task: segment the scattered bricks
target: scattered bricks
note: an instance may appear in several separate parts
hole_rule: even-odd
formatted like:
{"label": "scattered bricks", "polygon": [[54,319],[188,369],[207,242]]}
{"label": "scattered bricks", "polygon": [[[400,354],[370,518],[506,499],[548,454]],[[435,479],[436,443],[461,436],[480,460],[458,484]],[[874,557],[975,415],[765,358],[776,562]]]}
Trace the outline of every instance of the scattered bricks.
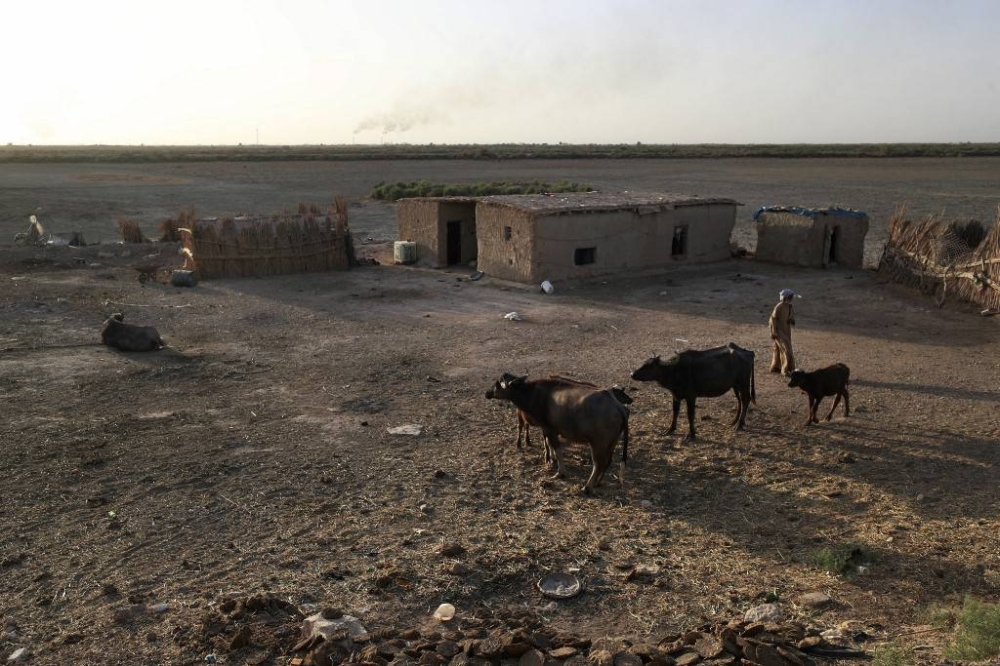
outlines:
{"label": "scattered bricks", "polygon": [[237,650],[250,645],[251,643],[251,630],[249,626],[243,625],[236,633],[230,643],[229,650]]}
{"label": "scattered bricks", "polygon": [[548,652],[550,656],[555,659],[563,660],[578,654],[579,650],[577,648],[570,646],[556,648]]}
{"label": "scattered bricks", "polygon": [[614,656],[614,660],[613,662],[614,666],[642,666],[643,662],[642,658],[637,654],[630,652],[619,652]]}
{"label": "scattered bricks", "polygon": [[440,655],[448,659],[450,659],[458,654],[462,653],[462,649],[456,642],[445,640],[437,644],[436,650]]}
{"label": "scattered bricks", "polygon": [[466,549],[461,545],[457,543],[452,542],[443,544],[439,550],[439,554],[445,557],[457,557],[465,553]]}
{"label": "scattered bricks", "polygon": [[546,660],[544,655],[539,649],[532,649],[521,656],[518,663],[518,666],[544,666]]}
{"label": "scattered bricks", "polygon": [[589,656],[591,663],[595,666],[613,666],[617,663],[615,657],[609,650],[603,649],[596,649],[590,651]]}
{"label": "scattered bricks", "polygon": [[811,635],[804,638],[797,643],[796,647],[801,650],[806,650],[810,648],[820,646],[824,641],[823,637],[818,635]]}
{"label": "scattered bricks", "polygon": [[418,664],[421,666],[439,666],[446,661],[444,657],[436,652],[432,651],[426,651],[421,654]]}
{"label": "scattered bricks", "polygon": [[571,657],[563,662],[563,666],[592,666],[591,662],[587,658],[581,654],[578,654]]}
{"label": "scattered bricks", "polygon": [[420,632],[415,629],[408,629],[399,633],[398,636],[400,639],[407,640],[414,640],[420,638]]}
{"label": "scattered bricks", "polygon": [[798,603],[803,606],[815,609],[821,609],[833,602],[830,596],[820,592],[813,592],[802,595],[798,599]]}
{"label": "scattered bricks", "polygon": [[690,666],[699,662],[702,660],[701,655],[696,652],[686,652],[677,656],[674,662],[679,666]]}
{"label": "scattered bricks", "polygon": [[505,656],[512,658],[518,658],[533,648],[528,642],[513,641],[505,649]]}
{"label": "scattered bricks", "polygon": [[704,634],[694,645],[695,650],[705,659],[712,659],[718,657],[725,651],[722,641],[714,636],[708,634]]}
{"label": "scattered bricks", "polygon": [[488,659],[493,659],[502,656],[506,651],[508,646],[513,643],[513,636],[508,632],[502,630],[498,630],[490,633],[488,637],[482,641],[477,648],[476,655]]}

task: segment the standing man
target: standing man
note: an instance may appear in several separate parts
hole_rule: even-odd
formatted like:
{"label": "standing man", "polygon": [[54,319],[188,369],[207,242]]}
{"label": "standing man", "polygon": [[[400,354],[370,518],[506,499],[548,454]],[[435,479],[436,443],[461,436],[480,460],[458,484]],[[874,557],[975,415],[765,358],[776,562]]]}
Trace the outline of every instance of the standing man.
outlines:
{"label": "standing man", "polygon": [[773,343],[773,356],[770,371],[774,373],[780,372],[786,375],[790,374],[795,368],[791,337],[791,327],[795,325],[792,301],[795,293],[789,289],[783,289],[779,295],[779,303],[774,307],[769,320],[770,333]]}

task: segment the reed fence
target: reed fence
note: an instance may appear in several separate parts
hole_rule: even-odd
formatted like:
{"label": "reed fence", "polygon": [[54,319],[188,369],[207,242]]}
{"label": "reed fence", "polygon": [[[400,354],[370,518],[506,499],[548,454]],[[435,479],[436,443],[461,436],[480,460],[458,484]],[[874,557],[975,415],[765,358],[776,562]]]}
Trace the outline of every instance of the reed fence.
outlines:
{"label": "reed fence", "polygon": [[977,304],[992,312],[1000,311],[1000,210],[997,221],[989,231],[979,222],[963,223],[947,222],[939,218],[929,217],[920,222],[913,222],[907,218],[904,211],[898,211],[890,220],[890,235],[879,264],[879,273],[896,282],[918,287],[926,294],[933,295],[939,308],[951,297]]}
{"label": "reed fence", "polygon": [[348,224],[346,202],[338,196],[325,215],[316,214],[308,210],[304,213],[285,213],[269,217],[248,217],[201,220],[179,230],[188,268],[195,270],[202,279],[259,276],[338,270],[347,270],[355,261]]}

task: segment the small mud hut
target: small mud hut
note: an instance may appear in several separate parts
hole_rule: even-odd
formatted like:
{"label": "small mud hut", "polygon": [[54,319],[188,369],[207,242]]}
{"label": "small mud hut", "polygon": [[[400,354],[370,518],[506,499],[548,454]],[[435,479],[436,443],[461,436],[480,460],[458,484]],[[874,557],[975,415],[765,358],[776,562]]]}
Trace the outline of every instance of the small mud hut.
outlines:
{"label": "small mud hut", "polygon": [[582,193],[403,199],[398,206],[399,238],[416,242],[419,263],[437,267],[475,262],[478,268],[491,276],[522,282],[582,278],[600,274],[667,267],[678,264],[716,261],[730,257],[729,240],[739,203],[729,199],[653,193],[590,193]]}
{"label": "small mud hut", "polygon": [[823,267],[837,265],[861,268],[863,264],[865,237],[869,228],[869,219],[867,214],[861,211],[836,207],[822,208],[810,208],[772,206],[761,208],[754,213],[753,219],[756,223],[757,239],[756,259],[767,262],[808,267]]}

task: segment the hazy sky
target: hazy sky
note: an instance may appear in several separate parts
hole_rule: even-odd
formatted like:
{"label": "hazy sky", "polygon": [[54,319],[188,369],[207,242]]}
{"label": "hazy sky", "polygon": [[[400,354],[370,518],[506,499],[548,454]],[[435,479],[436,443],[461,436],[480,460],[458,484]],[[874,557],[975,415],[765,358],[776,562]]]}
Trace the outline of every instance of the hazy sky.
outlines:
{"label": "hazy sky", "polygon": [[0,7],[0,143],[238,144],[260,143],[503,142],[694,143],[999,141],[1000,135],[1000,3],[995,0],[728,0],[572,0],[449,0],[365,1],[173,0],[169,2],[12,0]]}

